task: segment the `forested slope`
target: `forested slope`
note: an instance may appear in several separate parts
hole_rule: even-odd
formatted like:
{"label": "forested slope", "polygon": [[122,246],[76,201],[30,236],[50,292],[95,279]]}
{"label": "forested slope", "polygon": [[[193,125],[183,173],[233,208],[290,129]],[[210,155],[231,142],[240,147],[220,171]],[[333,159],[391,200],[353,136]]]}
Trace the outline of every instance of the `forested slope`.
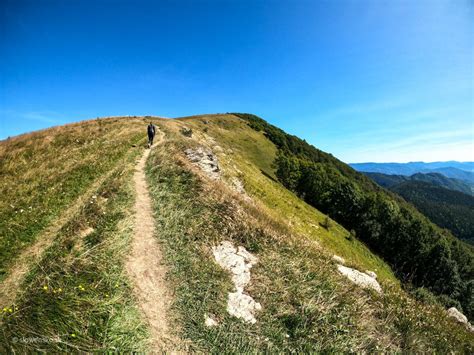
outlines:
{"label": "forested slope", "polygon": [[440,227],[448,229],[457,237],[470,243],[474,243],[474,197],[457,191],[453,191],[423,182],[409,181],[390,187],[392,191],[398,194],[411,203],[421,212]]}
{"label": "forested slope", "polygon": [[411,206],[380,188],[364,175],[357,172],[332,156],[287,133],[256,116],[247,114],[235,114],[247,121],[253,129],[263,132],[278,148],[278,156],[275,162],[277,179],[288,188],[296,193],[307,202],[330,216],[349,230],[353,230],[359,239],[365,242],[375,252],[386,260],[393,268],[402,281],[418,287],[425,287],[435,294],[447,305],[455,304],[461,307],[471,320],[474,316],[473,292],[474,284],[474,256],[473,249],[446,232],[441,230]]}

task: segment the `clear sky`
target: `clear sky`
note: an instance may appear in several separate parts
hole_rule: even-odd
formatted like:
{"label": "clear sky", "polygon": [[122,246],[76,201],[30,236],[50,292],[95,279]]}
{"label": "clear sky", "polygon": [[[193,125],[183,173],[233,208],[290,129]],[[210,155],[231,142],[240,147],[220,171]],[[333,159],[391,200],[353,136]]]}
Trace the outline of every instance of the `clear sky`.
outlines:
{"label": "clear sky", "polygon": [[203,113],[234,112],[251,112],[347,162],[379,161],[404,161],[474,160],[474,51],[473,47],[474,0],[403,0],[260,1],[217,1],[32,0],[1,0],[0,5],[0,138],[54,125],[101,116],[124,115],[155,115],[174,117]]}

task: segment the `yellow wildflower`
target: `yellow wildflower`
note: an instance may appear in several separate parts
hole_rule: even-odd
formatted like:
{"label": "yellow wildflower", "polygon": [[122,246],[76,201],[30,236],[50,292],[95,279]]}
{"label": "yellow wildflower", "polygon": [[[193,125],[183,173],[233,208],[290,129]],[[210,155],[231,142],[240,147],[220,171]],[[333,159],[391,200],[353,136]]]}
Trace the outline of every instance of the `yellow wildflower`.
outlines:
{"label": "yellow wildflower", "polygon": [[48,286],[44,285],[43,288],[46,292],[48,290]]}

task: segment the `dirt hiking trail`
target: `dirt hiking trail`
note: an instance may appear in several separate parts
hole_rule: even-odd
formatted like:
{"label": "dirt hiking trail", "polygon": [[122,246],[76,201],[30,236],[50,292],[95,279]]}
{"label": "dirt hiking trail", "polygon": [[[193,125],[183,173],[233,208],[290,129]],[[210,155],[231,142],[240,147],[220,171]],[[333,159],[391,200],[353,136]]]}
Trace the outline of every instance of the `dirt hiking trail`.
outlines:
{"label": "dirt hiking trail", "polygon": [[176,352],[178,342],[170,328],[168,315],[172,300],[172,294],[165,284],[166,269],[162,262],[162,254],[158,242],[154,236],[155,230],[152,206],[145,177],[145,165],[151,149],[146,149],[138,163],[134,175],[134,182],[136,194],[134,226],[134,232],[131,244],[131,252],[126,262],[126,269],[134,287],[134,291],[143,315],[149,325],[150,331],[151,350],[161,352]]}

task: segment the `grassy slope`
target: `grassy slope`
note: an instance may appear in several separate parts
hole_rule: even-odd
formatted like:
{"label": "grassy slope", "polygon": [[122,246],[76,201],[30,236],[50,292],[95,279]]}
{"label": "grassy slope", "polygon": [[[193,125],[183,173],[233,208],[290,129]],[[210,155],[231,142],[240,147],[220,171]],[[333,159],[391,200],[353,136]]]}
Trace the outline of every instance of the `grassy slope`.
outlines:
{"label": "grassy slope", "polygon": [[[204,125],[198,120],[191,120],[191,125],[201,130],[207,128],[208,132],[225,151],[230,149],[233,153],[218,154],[225,172],[237,174],[244,183],[246,190],[263,203],[266,208],[266,212],[276,219],[292,228],[297,234],[311,238],[333,253],[343,257],[346,261],[361,270],[371,270],[376,271],[382,281],[397,281],[390,269],[382,260],[378,258],[362,243],[355,239],[351,240],[347,238],[350,233],[333,221],[333,228],[328,231],[320,225],[324,220],[326,216],[300,199],[277,182],[267,176],[274,176],[272,165],[276,155],[276,148],[262,133],[250,130],[244,121],[237,119],[229,119],[229,116],[223,116],[220,120],[219,116],[211,118],[213,125]],[[261,174],[263,170],[266,174]]]}
{"label": "grassy slope", "polygon": [[90,121],[39,131],[0,142],[0,225],[0,235],[2,243],[0,249],[0,280],[2,280],[15,257],[28,246],[32,244],[47,225],[53,221],[97,179],[101,177],[115,165],[143,135],[136,121],[120,119],[107,119]]}
{"label": "grassy slope", "polygon": [[[424,305],[408,297],[401,289],[387,266],[356,241],[345,240],[346,231],[337,225],[328,231],[313,228],[324,216],[300,201],[271,180],[271,162],[276,150],[260,134],[248,129],[244,123],[233,116],[194,117],[171,122],[162,122],[169,140],[151,155],[147,170],[156,212],[160,240],[170,269],[170,279],[176,290],[175,315],[182,326],[182,336],[190,341],[193,350],[235,352],[256,351],[372,351],[376,350],[397,351],[472,351],[472,336],[463,328],[446,317],[445,311],[438,306]],[[225,309],[227,293],[232,290],[228,276],[214,263],[211,248],[223,240],[231,240],[237,245],[242,245],[259,257],[259,264],[252,269],[253,282],[248,291],[263,307],[256,325],[247,325],[228,315]],[[209,146],[218,154],[225,181],[235,176],[242,180],[255,203],[250,203],[221,183],[211,183],[196,172],[182,155],[184,148],[202,144]],[[384,294],[380,296],[356,287],[339,275],[330,256],[335,252],[349,259],[351,264],[361,269],[369,268],[376,269],[385,288]],[[208,313],[218,319],[220,325],[215,328],[206,328],[202,322]],[[194,133],[192,139],[179,135],[179,126],[191,127]],[[293,225],[288,225],[288,216],[293,217]]]}
{"label": "grassy slope", "polygon": [[[106,119],[51,129],[15,138],[11,141],[2,142],[3,153],[8,159],[2,164],[2,173],[10,184],[1,185],[8,197],[2,204],[1,215],[11,217],[2,224],[2,235],[10,244],[3,245],[4,265],[41,235],[41,229],[60,215],[61,209],[83,193],[94,180],[103,177],[105,173],[114,169],[96,191],[92,191],[76,214],[70,216],[36,265],[32,265],[22,285],[20,294],[13,304],[1,305],[3,311],[0,320],[0,352],[41,350],[47,352],[72,350],[91,351],[119,349],[123,350],[145,350],[147,342],[147,332],[136,306],[122,264],[127,252],[131,230],[131,211],[134,193],[131,182],[136,157],[143,149],[131,147],[143,139],[143,120]],[[9,207],[11,202],[29,212],[22,214],[10,214]],[[27,175],[20,183],[14,181],[23,174]],[[94,231],[88,235],[83,232],[92,227]],[[14,233],[19,237],[12,240],[9,233]],[[25,225],[34,224],[32,228],[21,228]],[[26,210],[28,205],[35,206],[31,211]],[[68,186],[74,186],[73,192],[68,190]]]}
{"label": "grassy slope", "polygon": [[[439,307],[422,305],[407,297],[400,289],[388,267],[359,242],[346,240],[347,231],[336,225],[328,231],[315,227],[325,216],[299,200],[272,180],[272,165],[276,149],[260,134],[247,128],[243,122],[231,116],[205,116],[177,121],[162,121],[158,123],[165,132],[167,141],[155,149],[147,164],[147,172],[156,211],[157,234],[170,270],[169,282],[175,288],[174,319],[190,350],[237,352],[272,351],[346,351],[402,350],[447,352],[451,350],[473,352],[472,337],[461,327],[449,320]],[[13,245],[5,255],[13,256],[35,241],[44,226],[59,216],[60,210],[86,191],[91,182],[121,162],[116,171],[89,197],[78,213],[69,218],[41,259],[30,271],[15,304],[6,305],[0,323],[0,352],[42,350],[48,352],[71,350],[89,351],[126,350],[142,351],[147,349],[147,330],[140,317],[122,266],[130,238],[133,191],[130,184],[135,158],[142,150],[130,148],[141,136],[143,120],[112,120],[93,121],[36,133],[34,148],[22,136],[2,144],[2,155],[10,157],[0,174],[10,179],[8,187],[2,186],[8,199],[2,200],[0,213],[6,213],[15,196],[26,205],[35,201],[41,213],[15,214],[0,230],[4,236],[7,229],[15,228],[20,238],[10,240]],[[259,257],[259,263],[252,270],[252,284],[246,289],[264,308],[257,314],[258,324],[250,326],[228,315],[225,309],[227,293],[232,290],[229,276],[214,263],[210,248],[222,240],[231,240],[237,245],[242,245]],[[182,155],[183,148],[204,143],[212,147],[219,155],[225,182],[237,175],[256,203],[250,203],[223,183],[211,183],[196,172]],[[354,286],[338,274],[331,259],[333,253],[343,256],[356,268],[377,270],[386,292],[380,296]],[[79,188],[72,194],[63,194],[59,184],[70,176],[63,171],[77,172]],[[191,125],[195,133],[191,139],[178,133],[181,124]],[[211,314],[220,322],[217,328],[204,327],[204,317]],[[20,227],[35,220],[42,221],[28,233]],[[79,174],[83,158],[95,167]],[[57,168],[51,159],[63,155],[77,161],[59,160]],[[77,146],[74,142],[79,136],[89,143]],[[88,226],[95,230],[88,237],[82,234]],[[24,159],[29,156],[35,164],[27,168]],[[67,143],[50,146],[47,142],[67,140]],[[23,183],[17,183],[15,179],[29,172]],[[28,185],[48,187],[46,190],[28,189]],[[8,274],[9,263],[4,264]]]}

